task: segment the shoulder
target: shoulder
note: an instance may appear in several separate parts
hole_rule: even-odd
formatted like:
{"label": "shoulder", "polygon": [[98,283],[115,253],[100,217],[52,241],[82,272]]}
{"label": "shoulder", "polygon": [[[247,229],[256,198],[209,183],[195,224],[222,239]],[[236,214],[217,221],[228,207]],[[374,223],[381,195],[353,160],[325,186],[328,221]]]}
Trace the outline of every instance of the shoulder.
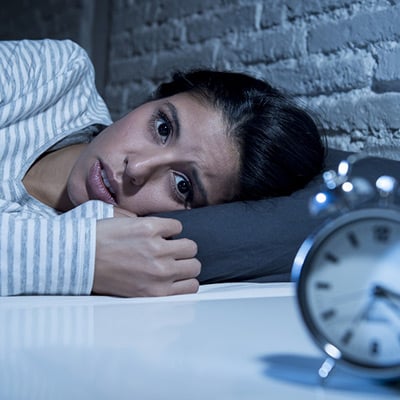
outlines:
{"label": "shoulder", "polygon": [[76,43],[68,39],[64,40],[57,40],[49,39],[35,40],[23,39],[25,40],[7,41],[0,41],[0,52],[3,54],[8,54],[15,57],[22,56],[26,57],[26,56],[34,54],[49,55],[63,54],[68,55],[74,55],[74,54],[87,57],[85,50]]}
{"label": "shoulder", "polygon": [[12,71],[16,66],[21,72],[25,71],[30,74],[37,68],[42,74],[49,73],[49,71],[57,71],[58,74],[70,69],[79,66],[91,66],[91,62],[86,51],[76,43],[70,40],[60,40],[45,39],[41,40],[31,40],[9,41],[0,42],[0,56],[3,64],[2,69]]}
{"label": "shoulder", "polygon": [[2,97],[5,103],[17,98],[24,94],[43,88],[47,88],[51,92],[65,89],[68,90],[73,86],[81,83],[85,76],[90,81],[94,75],[94,71],[93,66],[85,50],[77,44],[70,40],[60,40],[44,39],[42,40],[32,40],[10,41],[0,42],[0,82],[3,89]]}

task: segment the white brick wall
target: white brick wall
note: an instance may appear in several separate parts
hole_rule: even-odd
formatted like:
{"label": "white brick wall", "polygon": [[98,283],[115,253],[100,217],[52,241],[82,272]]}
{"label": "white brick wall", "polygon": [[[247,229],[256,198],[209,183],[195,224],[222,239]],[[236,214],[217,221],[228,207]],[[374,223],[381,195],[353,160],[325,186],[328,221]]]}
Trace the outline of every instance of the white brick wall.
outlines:
{"label": "white brick wall", "polygon": [[[250,72],[293,94],[318,113],[331,145],[339,148],[357,150],[370,145],[390,146],[397,151],[400,145],[400,0],[157,0],[109,0],[109,20],[108,63],[105,96],[115,119],[147,98],[150,91],[176,68],[207,67],[225,68]],[[64,0],[45,0],[37,3],[36,9],[23,15],[29,1],[15,0],[10,7],[18,10],[18,18],[0,17],[0,37],[4,29],[22,31],[17,22],[22,20],[25,26],[32,20],[32,26],[24,29],[31,35],[63,35],[76,39],[82,36],[77,30],[79,16],[89,5],[100,4],[90,0],[75,0],[69,8]],[[16,5],[19,1],[25,8]]]}
{"label": "white brick wall", "polygon": [[118,116],[142,101],[146,92],[168,76],[172,69],[205,66],[246,71],[267,79],[273,84],[298,97],[319,114],[330,145],[339,148],[356,150],[367,146],[388,145],[400,149],[400,23],[400,1],[360,0],[262,0],[166,1],[147,0],[130,2],[122,1],[114,2],[110,42],[111,50],[107,94],[113,101],[113,115]]}

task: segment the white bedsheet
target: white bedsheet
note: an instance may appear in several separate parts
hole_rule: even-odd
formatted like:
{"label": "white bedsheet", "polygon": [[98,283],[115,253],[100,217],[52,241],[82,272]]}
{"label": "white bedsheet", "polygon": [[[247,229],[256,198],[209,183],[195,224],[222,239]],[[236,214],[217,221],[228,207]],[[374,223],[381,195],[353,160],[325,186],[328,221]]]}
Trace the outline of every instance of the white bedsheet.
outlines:
{"label": "white bedsheet", "polygon": [[204,285],[197,294],[171,297],[124,299],[100,296],[70,297],[55,296],[13,297],[0,299],[0,400],[129,399],[145,400],[172,399],[176,400],[217,399],[225,400],[284,399],[308,400],[313,399],[388,399],[400,398],[400,387],[383,386],[338,370],[323,387],[318,379],[317,371],[324,358],[320,351],[310,339],[300,319],[291,283],[236,283]]}

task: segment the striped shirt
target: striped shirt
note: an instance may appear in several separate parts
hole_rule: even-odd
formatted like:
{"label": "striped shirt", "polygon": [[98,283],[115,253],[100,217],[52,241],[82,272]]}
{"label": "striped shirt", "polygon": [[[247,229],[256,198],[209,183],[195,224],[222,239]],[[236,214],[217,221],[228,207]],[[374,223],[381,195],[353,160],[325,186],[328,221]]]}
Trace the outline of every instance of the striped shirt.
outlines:
{"label": "striped shirt", "polygon": [[112,217],[114,207],[99,201],[89,201],[64,214],[60,214],[29,195],[22,183],[23,177],[38,157],[56,145],[60,145],[78,132],[86,134],[94,124],[108,125],[112,122],[105,104],[95,89],[93,66],[84,50],[71,41],[40,40],[36,41],[0,41],[0,295],[37,294],[90,294],[93,284],[96,238],[96,219]]}

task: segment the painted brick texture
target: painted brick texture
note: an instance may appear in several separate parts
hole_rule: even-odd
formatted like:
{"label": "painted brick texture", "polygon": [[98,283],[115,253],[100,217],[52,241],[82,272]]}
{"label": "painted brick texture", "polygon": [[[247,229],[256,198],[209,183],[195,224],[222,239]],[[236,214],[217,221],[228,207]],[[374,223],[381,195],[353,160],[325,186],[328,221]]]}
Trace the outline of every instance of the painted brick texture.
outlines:
{"label": "painted brick texture", "polygon": [[[400,6],[397,1],[311,0],[255,1],[210,1],[204,2],[189,0],[185,2],[135,1],[130,5],[120,0],[113,9],[113,23],[110,39],[111,54],[108,93],[124,99],[112,110],[116,116],[142,101],[146,91],[137,88],[152,89],[175,69],[201,66],[245,71],[269,80],[272,84],[297,97],[319,115],[330,145],[339,148],[354,150],[378,146],[400,147],[400,23]],[[127,16],[137,8],[139,17],[127,22]],[[125,20],[118,28],[114,21]]]}
{"label": "painted brick texture", "polygon": [[[115,119],[119,117],[146,99],[159,82],[169,77],[174,70],[201,67],[231,69],[248,72],[268,80],[274,85],[296,97],[319,115],[330,145],[338,148],[357,150],[374,146],[390,146],[392,157],[400,147],[400,0],[152,0],[109,0],[109,36],[105,47],[108,55],[105,97]],[[27,36],[64,35],[78,41],[82,34],[82,12],[96,2],[89,0],[71,1],[68,8],[65,0],[43,0],[32,13],[19,12],[19,18],[0,17],[0,36],[6,37],[23,22]],[[17,0],[25,9],[30,2]]]}

